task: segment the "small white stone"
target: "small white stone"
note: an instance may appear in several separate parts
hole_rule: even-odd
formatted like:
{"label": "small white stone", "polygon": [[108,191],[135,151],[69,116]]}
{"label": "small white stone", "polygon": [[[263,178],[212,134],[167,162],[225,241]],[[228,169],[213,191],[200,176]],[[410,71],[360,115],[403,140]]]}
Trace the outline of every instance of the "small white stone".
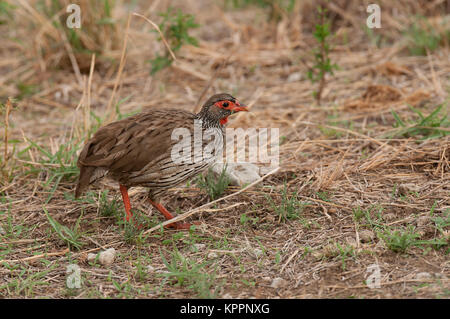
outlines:
{"label": "small white stone", "polygon": [[221,298],[226,299],[232,299],[234,298],[230,295],[232,294],[227,293],[221,296],[223,297]]}
{"label": "small white stone", "polygon": [[155,268],[153,266],[149,265],[147,267],[147,271],[150,272],[154,272],[155,270]]}
{"label": "small white stone", "polygon": [[115,249],[113,248],[111,248],[104,251],[99,254],[99,261],[102,265],[107,266],[111,265],[114,261],[116,253]]}
{"label": "small white stone", "polygon": [[426,225],[429,221],[429,217],[427,216],[422,216],[418,217],[416,222],[417,224],[417,226],[422,227]]}
{"label": "small white stone", "polygon": [[415,276],[417,280],[430,279],[432,278],[432,275],[430,273],[426,272],[421,272],[417,274],[415,275],[417,276]]}
{"label": "small white stone", "polygon": [[373,232],[369,230],[363,230],[359,232],[359,235],[361,242],[366,242],[364,243],[370,242],[374,240],[375,236],[374,232]]}
{"label": "small white stone", "polygon": [[296,82],[301,80],[302,78],[302,74],[299,72],[296,72],[292,73],[288,76],[287,81],[288,82]]}
{"label": "small white stone", "polygon": [[218,254],[214,252],[210,252],[207,257],[209,258],[207,259],[213,259],[218,257]]}
{"label": "small white stone", "polygon": [[282,278],[278,277],[276,278],[274,278],[270,286],[271,287],[277,289],[285,286],[286,285],[286,281]]}
{"label": "small white stone", "polygon": [[195,244],[193,244],[192,247],[192,251],[200,251],[205,249],[206,247],[206,245],[205,244],[197,243]]}
{"label": "small white stone", "polygon": [[94,262],[97,256],[97,254],[93,253],[89,253],[87,256],[87,261],[90,262]]}
{"label": "small white stone", "polygon": [[[226,169],[225,173],[229,179],[231,185],[240,186],[247,185],[252,183],[260,178],[259,171],[259,167],[254,164],[250,163],[226,163]],[[213,171],[218,177],[222,173],[225,163],[217,163],[212,166]]]}

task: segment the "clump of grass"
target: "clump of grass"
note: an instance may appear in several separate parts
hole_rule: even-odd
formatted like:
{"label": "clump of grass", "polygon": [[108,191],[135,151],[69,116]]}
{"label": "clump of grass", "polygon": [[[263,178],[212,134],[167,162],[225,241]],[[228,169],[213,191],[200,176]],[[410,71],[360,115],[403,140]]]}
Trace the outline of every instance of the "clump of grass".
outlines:
{"label": "clump of grass", "polygon": [[329,55],[330,47],[330,39],[331,33],[330,28],[330,24],[327,17],[327,10],[319,6],[318,9],[318,22],[315,26],[315,30],[313,34],[318,45],[313,50],[314,62],[313,66],[308,68],[307,77],[313,83],[319,82],[318,87],[313,93],[318,105],[320,105],[322,92],[326,85],[326,74],[334,75],[334,70],[338,69],[337,64],[331,62]]}
{"label": "clump of grass", "polygon": [[263,8],[270,8],[269,19],[273,21],[279,21],[283,15],[290,13],[293,9],[297,0],[225,0],[225,6],[230,5],[235,8],[243,8],[251,5],[256,6]]}
{"label": "clump of grass", "polygon": [[[189,30],[200,26],[195,21],[195,17],[190,14],[185,14],[180,10],[174,13],[174,9],[170,7],[167,12],[158,14],[164,19],[159,25],[160,29],[168,43],[171,49],[174,53],[180,50],[183,45],[190,44],[198,47],[198,41],[196,38],[189,35]],[[173,61],[167,49],[165,49],[165,53],[163,55],[157,54],[154,59],[150,60],[151,68],[151,74],[154,74],[163,69],[171,65]],[[157,41],[163,41],[160,36]],[[156,32],[158,31],[154,30],[152,31]]]}
{"label": "clump of grass", "polygon": [[387,247],[394,252],[398,252],[405,253],[409,247],[417,245],[417,240],[420,236],[414,229],[413,227],[409,227],[405,230],[392,230],[386,227],[383,232],[379,232],[379,236],[383,239]]}
{"label": "clump of grass", "polygon": [[121,212],[120,205],[121,205],[120,201],[115,198],[113,198],[110,202],[108,199],[108,191],[106,190],[101,193],[99,201],[99,212],[101,216],[108,217],[117,216],[121,214]]}
{"label": "clump of grass", "polygon": [[17,7],[4,0],[0,0],[0,25],[3,24],[5,24],[14,17],[12,11]]}
{"label": "clump of grass", "polygon": [[51,199],[58,186],[62,181],[67,180],[71,181],[78,175],[79,171],[78,167],[76,165],[77,156],[76,152],[80,148],[82,141],[77,143],[73,140],[69,141],[65,144],[63,143],[59,145],[55,153],[53,153],[49,150],[39,145],[35,142],[27,138],[29,144],[30,145],[20,152],[19,153],[20,156],[32,148],[36,149],[41,156],[38,161],[40,165],[25,164],[32,167],[26,174],[39,174],[47,180],[42,186],[47,187],[53,183],[53,187],[51,188],[50,193],[45,203],[48,203]]}
{"label": "clump of grass", "polygon": [[72,229],[60,224],[55,220],[51,217],[46,208],[44,207],[43,209],[49,222],[51,226],[54,231],[59,237],[61,239],[70,246],[75,248],[79,250],[82,248],[83,244],[80,240],[82,235],[80,232],[79,225],[82,217],[82,213],[76,223]]}
{"label": "clump of grass", "polygon": [[217,177],[210,167],[206,175],[200,175],[197,181],[198,186],[208,194],[210,200],[214,200],[218,198],[222,195],[229,185],[230,181],[229,177],[226,174],[226,166],[224,166],[220,175]]}
{"label": "clump of grass", "polygon": [[288,191],[286,183],[284,183],[284,187],[281,191],[281,203],[276,203],[272,197],[266,195],[265,197],[275,213],[279,216],[278,222],[285,221],[292,219],[296,219],[300,218],[300,214],[306,204],[298,200],[297,193],[296,191],[290,195]]}
{"label": "clump of grass", "polygon": [[161,251],[160,252],[161,258],[168,271],[157,275],[165,278],[164,279],[162,285],[168,282],[174,285],[187,287],[195,292],[199,298],[215,298],[218,291],[214,272],[211,273],[207,272],[206,267],[212,262],[208,261],[200,263],[193,259],[184,257],[176,248],[171,253],[171,260],[169,261],[165,258]]}
{"label": "clump of grass", "polygon": [[426,55],[427,51],[431,52],[437,49],[442,41],[444,36],[450,36],[450,34],[447,30],[447,35],[440,34],[434,27],[430,25],[426,19],[420,16],[410,27],[406,33],[408,41],[408,48],[411,55]]}
{"label": "clump of grass", "polygon": [[14,147],[11,155],[8,151],[9,142],[10,144],[9,137],[9,120],[10,114],[14,108],[12,99],[8,98],[5,104],[0,104],[0,114],[4,114],[3,127],[4,125],[4,137],[3,135],[4,150],[3,157],[0,157],[0,172],[3,177],[5,177],[1,179],[7,181],[12,171],[7,169],[9,159],[15,152],[15,147]]}
{"label": "clump of grass", "polygon": [[384,135],[389,138],[402,137],[406,137],[421,136],[421,140],[444,137],[450,134],[450,121],[448,118],[448,111],[440,116],[442,110],[444,106],[448,106],[446,102],[437,106],[428,116],[424,116],[420,111],[410,105],[409,107],[416,115],[417,113],[418,118],[409,121],[409,123],[401,119],[399,115],[393,110],[391,111],[395,121],[394,126],[398,129],[393,132]]}

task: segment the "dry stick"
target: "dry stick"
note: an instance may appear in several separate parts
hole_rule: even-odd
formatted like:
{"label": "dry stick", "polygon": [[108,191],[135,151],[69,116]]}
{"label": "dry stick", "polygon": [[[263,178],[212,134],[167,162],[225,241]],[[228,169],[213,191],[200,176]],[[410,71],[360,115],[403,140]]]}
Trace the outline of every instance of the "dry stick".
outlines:
{"label": "dry stick", "polygon": [[142,15],[135,12],[134,11],[133,15],[138,16],[144,19],[148,22],[157,30],[160,35],[163,42],[166,47],[171,55],[174,61],[178,60],[176,58],[176,57],[170,47],[163,34],[158,26],[159,25],[157,25],[149,19]]}
{"label": "dry stick", "polygon": [[10,260],[5,261],[7,262],[18,262],[33,261],[33,260],[45,257],[57,256],[61,256],[64,255],[70,251],[67,247],[65,250],[57,252],[51,253],[46,253],[29,257],[27,257],[22,259]]}
{"label": "dry stick", "polygon": [[3,166],[4,164],[5,168],[8,161],[8,156],[7,158],[8,152],[8,137],[9,119],[9,115],[11,111],[12,107],[11,100],[12,99],[8,98],[5,105],[6,109],[5,108],[5,113],[4,126],[5,124],[4,131],[5,134],[4,139],[5,148],[4,151],[4,161]]}
{"label": "dry stick", "polygon": [[244,188],[234,193],[218,199],[203,205],[188,212],[184,214],[177,216],[158,225],[144,232],[144,235],[152,232],[166,225],[183,220],[192,215],[201,211],[204,211],[204,209],[217,203],[225,200],[235,196],[243,192],[259,183],[269,176],[277,172],[281,168],[279,167],[276,168],[260,178],[256,181],[250,184]]}
{"label": "dry stick", "polygon": [[111,109],[115,94],[119,83],[125,63],[125,59],[127,44],[129,30],[131,18],[131,15],[128,16],[127,24],[123,46],[121,56],[121,58],[117,75],[115,81],[112,94],[108,103],[106,111],[107,116],[107,120],[106,123],[110,121],[112,116],[111,111]]}
{"label": "dry stick", "polygon": [[85,105],[84,112],[85,116],[84,117],[84,122],[85,132],[88,132],[90,127],[90,116],[91,96],[91,88],[93,73],[95,65],[95,54],[96,53],[92,54],[88,83],[87,94],[87,104]]}

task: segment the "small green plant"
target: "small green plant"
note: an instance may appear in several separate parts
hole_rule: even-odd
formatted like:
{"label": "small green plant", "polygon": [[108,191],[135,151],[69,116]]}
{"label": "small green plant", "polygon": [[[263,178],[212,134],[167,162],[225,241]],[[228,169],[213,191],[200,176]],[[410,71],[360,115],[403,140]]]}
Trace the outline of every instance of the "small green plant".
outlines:
{"label": "small green plant", "polygon": [[206,175],[200,175],[197,180],[198,186],[206,192],[211,200],[214,200],[218,198],[222,195],[229,185],[230,181],[229,177],[226,174],[226,166],[224,166],[220,175],[217,177],[210,167]]}
{"label": "small green plant", "polygon": [[440,117],[441,112],[444,106],[448,106],[446,102],[437,106],[428,116],[424,116],[420,111],[413,107],[409,106],[414,113],[418,115],[418,118],[407,123],[393,110],[391,112],[395,120],[394,126],[396,130],[385,135],[385,137],[391,138],[421,136],[421,140],[444,137],[450,134],[450,119],[448,119],[448,111]]}
{"label": "small green plant", "polygon": [[108,190],[106,190],[101,193],[99,201],[99,212],[101,216],[107,217],[116,216],[122,214],[122,209],[120,208],[121,202],[115,198],[113,198],[110,202],[108,199]]}
{"label": "small green plant", "polygon": [[297,191],[289,195],[286,183],[284,183],[284,187],[281,191],[281,203],[277,204],[273,199],[273,198],[266,195],[266,198],[272,208],[274,212],[276,212],[279,217],[279,222],[283,220],[283,221],[287,221],[289,219],[296,219],[300,218],[300,214],[304,207],[305,203],[300,202],[297,197]]}
{"label": "small green plant", "polygon": [[348,245],[342,246],[338,243],[336,243],[336,246],[338,249],[339,256],[341,257],[342,265],[342,270],[345,271],[346,269],[346,261],[350,255],[351,258],[352,257],[355,255],[353,247]]}
{"label": "small green plant", "polygon": [[184,257],[176,248],[171,253],[171,260],[169,261],[165,258],[161,251],[160,252],[161,258],[168,271],[157,275],[164,277],[162,285],[163,285],[167,282],[180,286],[185,286],[195,292],[199,298],[214,298],[217,294],[217,287],[213,289],[216,285],[214,272],[210,273],[206,272],[206,268],[210,263],[210,261],[199,263],[196,260]]}
{"label": "small green plant", "polygon": [[408,48],[411,55],[426,55],[428,51],[433,51],[438,48],[443,36],[437,32],[435,28],[431,26],[425,18],[419,16],[416,20],[407,31],[406,34],[408,41]]}
{"label": "small green plant", "polygon": [[[164,19],[159,25],[160,29],[168,43],[171,49],[174,53],[180,50],[183,45],[188,44],[198,46],[198,41],[196,38],[189,35],[189,30],[200,26],[195,21],[195,17],[190,14],[184,14],[180,9],[175,13],[173,8],[169,7],[167,12],[158,14]],[[151,75],[171,65],[173,61],[167,49],[163,55],[157,54],[154,59],[150,60],[151,68]],[[157,41],[163,41],[160,36]],[[152,31],[156,32],[158,31],[154,30]]]}
{"label": "small green plant", "polygon": [[330,46],[329,42],[331,34],[330,29],[330,24],[327,18],[327,10],[319,6],[318,9],[318,18],[319,22],[315,25],[314,37],[317,43],[317,47],[313,49],[313,53],[315,64],[311,67],[308,68],[307,77],[313,83],[319,82],[318,87],[313,93],[318,105],[320,105],[322,92],[326,84],[326,74],[334,75],[334,70],[338,69],[337,64],[331,63],[331,60],[329,56]]}
{"label": "small green plant", "polygon": [[405,253],[409,247],[413,246],[417,244],[417,240],[420,236],[414,229],[413,227],[409,227],[405,230],[396,230],[394,231],[386,227],[383,232],[379,232],[379,236],[383,239],[387,247],[394,252],[398,252]]}
{"label": "small green plant", "polygon": [[269,16],[270,20],[279,21],[283,15],[292,12],[293,9],[297,0],[225,0],[225,6],[232,4],[231,5],[235,8],[241,8],[246,7],[252,5],[257,6],[263,8],[270,8],[270,12]]}
{"label": "small green plant", "polygon": [[79,227],[82,215],[78,218],[76,223],[72,229],[60,224],[55,220],[51,217],[46,208],[44,207],[43,209],[50,224],[55,233],[66,243],[70,246],[75,248],[79,250],[84,245],[80,240],[82,235],[80,232]]}
{"label": "small green plant", "polygon": [[13,10],[17,7],[13,5],[4,0],[0,0],[0,26],[1,24],[5,24],[9,21],[6,20],[11,20],[13,17],[12,10]]}
{"label": "small green plant", "polygon": [[53,183],[53,187],[51,188],[50,193],[45,203],[46,204],[50,201],[60,182],[64,180],[71,180],[78,175],[79,171],[78,167],[76,166],[77,152],[81,145],[82,141],[76,143],[73,139],[65,144],[60,144],[55,153],[53,153],[29,139],[27,139],[30,145],[20,152],[19,155],[23,154],[31,148],[34,148],[38,150],[41,156],[39,163],[42,165],[34,166],[26,173],[29,174],[42,174],[46,177],[46,181],[43,186],[46,187]]}

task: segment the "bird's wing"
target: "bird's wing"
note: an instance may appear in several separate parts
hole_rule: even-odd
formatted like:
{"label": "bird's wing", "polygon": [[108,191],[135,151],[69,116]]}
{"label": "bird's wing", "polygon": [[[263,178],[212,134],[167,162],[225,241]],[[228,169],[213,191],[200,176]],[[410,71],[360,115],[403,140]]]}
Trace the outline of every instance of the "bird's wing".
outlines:
{"label": "bird's wing", "polygon": [[172,144],[171,135],[174,128],[179,127],[188,127],[192,125],[195,114],[178,110],[153,110],[133,116],[123,120],[112,123],[101,128],[88,142],[80,154],[78,161],[78,166],[85,166],[102,167],[114,172],[131,172],[138,171],[145,167],[147,164],[164,155],[170,156],[170,149]]}

